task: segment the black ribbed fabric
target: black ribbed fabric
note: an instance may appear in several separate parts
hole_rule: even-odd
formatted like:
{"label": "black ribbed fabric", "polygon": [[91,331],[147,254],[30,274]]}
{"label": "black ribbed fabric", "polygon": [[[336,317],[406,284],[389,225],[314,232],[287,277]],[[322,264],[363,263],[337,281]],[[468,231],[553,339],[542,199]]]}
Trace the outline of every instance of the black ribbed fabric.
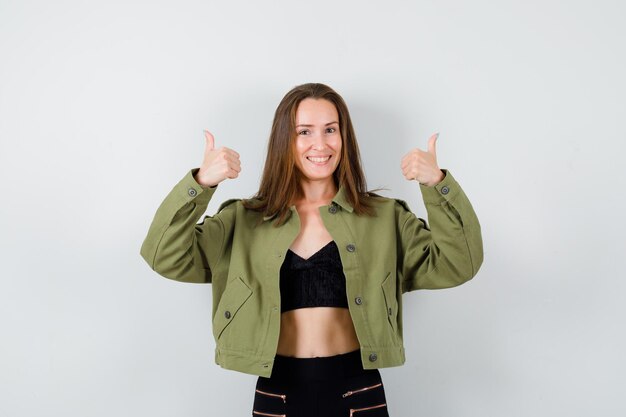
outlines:
{"label": "black ribbed fabric", "polygon": [[280,270],[281,312],[304,307],[319,307],[319,306],[348,308],[345,278],[338,248],[335,242],[331,241],[312,256],[305,260],[289,249]]}
{"label": "black ribbed fabric", "polygon": [[276,355],[270,378],[259,376],[255,388],[252,415],[256,417],[269,416],[310,417],[347,417],[352,414],[356,417],[389,417],[385,389],[379,369],[363,369],[360,349],[350,352],[331,356],[298,358]]}

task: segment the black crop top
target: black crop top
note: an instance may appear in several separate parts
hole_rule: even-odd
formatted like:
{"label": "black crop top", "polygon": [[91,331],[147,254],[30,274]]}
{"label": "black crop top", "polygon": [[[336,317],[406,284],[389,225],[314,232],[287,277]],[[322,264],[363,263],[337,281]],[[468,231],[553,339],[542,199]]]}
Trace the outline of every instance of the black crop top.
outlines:
{"label": "black crop top", "polygon": [[319,307],[319,306],[348,308],[345,278],[338,248],[335,242],[331,241],[308,259],[304,259],[289,249],[280,270],[281,313],[285,311],[306,307]]}

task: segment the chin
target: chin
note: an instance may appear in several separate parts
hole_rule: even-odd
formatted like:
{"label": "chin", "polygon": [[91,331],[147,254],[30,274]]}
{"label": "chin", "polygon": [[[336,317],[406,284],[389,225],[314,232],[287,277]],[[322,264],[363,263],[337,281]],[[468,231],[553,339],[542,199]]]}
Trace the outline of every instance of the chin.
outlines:
{"label": "chin", "polygon": [[333,180],[333,173],[332,173],[325,175],[320,175],[318,174],[316,175],[304,173],[303,175],[303,179],[311,181],[316,181]]}

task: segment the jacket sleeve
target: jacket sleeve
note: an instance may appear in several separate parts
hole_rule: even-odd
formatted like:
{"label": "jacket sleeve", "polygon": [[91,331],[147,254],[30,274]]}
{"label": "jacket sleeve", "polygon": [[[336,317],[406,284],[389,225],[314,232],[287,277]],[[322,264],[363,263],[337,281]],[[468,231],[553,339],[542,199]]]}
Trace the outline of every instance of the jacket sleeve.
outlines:
{"label": "jacket sleeve", "polygon": [[197,283],[212,283],[212,268],[216,265],[223,248],[228,227],[224,224],[230,224],[234,211],[234,206],[220,211],[214,216],[205,216],[201,224],[196,223],[205,212],[210,200],[219,186],[204,188],[193,178],[200,168],[193,168],[173,188],[158,208],[140,250],[140,254],[152,269],[164,277],[179,281]]}
{"label": "jacket sleeve", "polygon": [[424,220],[415,216],[405,204],[397,205],[401,246],[398,261],[398,268],[402,276],[402,291],[406,292],[421,289],[437,289],[453,287],[462,284],[475,276],[483,261],[483,248],[480,224],[469,200],[450,172],[442,168],[445,178],[436,186],[420,186],[430,225]]}

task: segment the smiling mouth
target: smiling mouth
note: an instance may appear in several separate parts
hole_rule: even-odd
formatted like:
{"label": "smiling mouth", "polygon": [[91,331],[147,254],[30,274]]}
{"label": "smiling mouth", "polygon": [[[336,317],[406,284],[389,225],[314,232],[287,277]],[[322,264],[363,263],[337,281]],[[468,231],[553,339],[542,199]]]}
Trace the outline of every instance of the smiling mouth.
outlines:
{"label": "smiling mouth", "polygon": [[307,157],[305,158],[312,162],[318,164],[322,164],[328,161],[331,157],[330,154],[329,156],[321,157]]}

